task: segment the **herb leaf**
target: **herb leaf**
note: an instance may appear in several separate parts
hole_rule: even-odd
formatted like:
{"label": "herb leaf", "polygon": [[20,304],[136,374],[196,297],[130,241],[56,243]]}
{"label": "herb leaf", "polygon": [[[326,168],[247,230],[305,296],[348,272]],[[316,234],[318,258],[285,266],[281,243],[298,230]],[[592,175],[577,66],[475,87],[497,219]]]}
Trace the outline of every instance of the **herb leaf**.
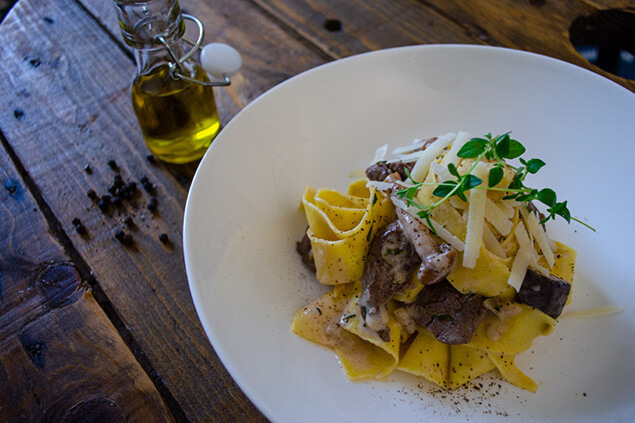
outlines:
{"label": "herb leaf", "polygon": [[502,179],[504,175],[504,172],[502,166],[496,166],[492,168],[489,170],[488,185],[490,188],[496,186]]}
{"label": "herb leaf", "polygon": [[545,188],[537,192],[537,199],[546,205],[552,207],[556,207],[556,194],[553,190],[548,188]]}
{"label": "herb leaf", "polygon": [[487,150],[489,143],[488,139],[480,138],[473,138],[463,145],[457,154],[457,156],[464,158],[473,158],[477,157],[482,154]]}
{"label": "herb leaf", "polygon": [[539,159],[534,158],[525,163],[527,170],[529,173],[534,174],[538,172],[542,167],[546,165],[547,164],[543,161]]}
{"label": "herb leaf", "polygon": [[526,150],[522,144],[516,140],[510,138],[508,134],[505,134],[502,138],[496,145],[496,154],[501,158],[509,159],[513,159],[518,157],[522,155]]}

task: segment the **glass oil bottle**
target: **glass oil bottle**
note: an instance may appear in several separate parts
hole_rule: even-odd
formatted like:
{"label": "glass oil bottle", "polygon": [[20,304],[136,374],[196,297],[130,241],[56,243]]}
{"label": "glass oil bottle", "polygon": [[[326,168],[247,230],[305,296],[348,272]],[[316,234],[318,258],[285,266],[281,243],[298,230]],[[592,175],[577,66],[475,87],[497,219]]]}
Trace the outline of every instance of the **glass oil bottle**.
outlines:
{"label": "glass oil bottle", "polygon": [[[163,161],[174,163],[184,163],[200,159],[212,142],[220,129],[220,125],[212,85],[228,85],[229,81],[218,84],[211,84],[206,72],[191,56],[195,49],[185,54],[182,37],[185,31],[185,23],[177,0],[152,0],[148,1],[114,0],[124,41],[133,49],[137,67],[131,90],[132,103],[147,146],[154,156]],[[201,33],[197,45],[202,41],[203,27],[197,19]]]}

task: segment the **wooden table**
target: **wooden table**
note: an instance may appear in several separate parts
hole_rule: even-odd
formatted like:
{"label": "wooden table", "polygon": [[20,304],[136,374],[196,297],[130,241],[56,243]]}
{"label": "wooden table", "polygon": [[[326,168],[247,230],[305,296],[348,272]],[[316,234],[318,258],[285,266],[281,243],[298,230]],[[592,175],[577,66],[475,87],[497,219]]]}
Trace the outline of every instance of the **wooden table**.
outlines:
{"label": "wooden table", "polygon": [[[185,200],[197,164],[174,166],[147,160],[148,154],[129,101],[135,61],[122,43],[111,0],[21,0],[0,26],[0,61],[4,69],[0,81],[0,184],[0,334],[0,421],[259,421],[266,420],[243,394],[218,359],[203,332],[189,294],[182,251],[182,224]],[[264,91],[303,71],[340,58],[371,50],[414,44],[461,43],[502,46],[542,53],[594,70],[635,92],[635,82],[611,75],[587,63],[568,42],[568,29],[574,19],[611,7],[633,6],[632,0],[451,0],[348,0],[182,0],[182,9],[200,18],[206,26],[206,41],[228,42],[243,54],[244,66],[229,88],[216,91],[220,116],[224,124]],[[105,194],[117,173],[126,181],[140,181],[145,176],[155,188],[139,191],[121,207],[103,213],[88,193]],[[112,235],[121,228],[133,235],[134,244],[126,247]],[[149,211],[146,206],[153,197],[159,202],[156,212]],[[169,235],[167,244],[159,240],[160,233]],[[129,216],[135,222],[130,227],[123,221]],[[77,229],[78,218],[86,232]]]}

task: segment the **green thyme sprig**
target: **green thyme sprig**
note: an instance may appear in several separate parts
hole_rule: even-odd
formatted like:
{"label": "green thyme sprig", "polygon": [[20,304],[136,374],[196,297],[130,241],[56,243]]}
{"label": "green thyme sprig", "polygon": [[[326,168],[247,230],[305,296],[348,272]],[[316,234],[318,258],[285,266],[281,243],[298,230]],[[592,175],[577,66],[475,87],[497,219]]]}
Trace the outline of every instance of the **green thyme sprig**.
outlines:
{"label": "green thyme sprig", "polygon": [[[398,197],[405,200],[408,206],[413,206],[419,209],[418,216],[426,220],[431,229],[436,233],[430,218],[432,211],[445,201],[455,195],[463,201],[468,201],[465,193],[471,189],[484,189],[502,191],[506,193],[504,199],[512,199],[526,205],[531,201],[536,200],[541,202],[547,206],[547,216],[542,219],[541,224],[559,215],[569,223],[573,220],[594,231],[593,227],[571,216],[566,201],[558,202],[556,192],[549,188],[537,189],[527,187],[524,182],[526,177],[530,174],[536,174],[541,168],[545,166],[545,162],[536,158],[526,160],[520,157],[527,150],[520,142],[510,137],[510,132],[494,137],[489,133],[482,137],[471,138],[458,152],[457,156],[462,158],[475,160],[467,172],[461,175],[454,164],[447,164],[448,172],[455,178],[438,183],[426,183],[414,181],[406,168],[406,174],[414,185],[395,192]],[[433,194],[441,199],[432,204],[425,206],[418,203],[415,198],[419,188],[424,185],[436,185]],[[487,187],[482,186],[483,181],[472,173],[477,164],[484,159],[495,163],[489,170]],[[496,187],[503,179],[506,166],[514,171],[514,176],[507,188]],[[522,166],[516,167],[504,162],[517,158]]]}

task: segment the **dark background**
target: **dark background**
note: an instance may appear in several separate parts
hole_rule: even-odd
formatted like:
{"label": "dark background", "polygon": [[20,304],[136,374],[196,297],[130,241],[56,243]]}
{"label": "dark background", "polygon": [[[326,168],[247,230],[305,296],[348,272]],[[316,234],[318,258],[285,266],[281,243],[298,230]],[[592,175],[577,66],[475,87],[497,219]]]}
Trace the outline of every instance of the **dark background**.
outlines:
{"label": "dark background", "polygon": [[18,0],[0,0],[0,21],[2,21],[10,9],[16,2]]}

